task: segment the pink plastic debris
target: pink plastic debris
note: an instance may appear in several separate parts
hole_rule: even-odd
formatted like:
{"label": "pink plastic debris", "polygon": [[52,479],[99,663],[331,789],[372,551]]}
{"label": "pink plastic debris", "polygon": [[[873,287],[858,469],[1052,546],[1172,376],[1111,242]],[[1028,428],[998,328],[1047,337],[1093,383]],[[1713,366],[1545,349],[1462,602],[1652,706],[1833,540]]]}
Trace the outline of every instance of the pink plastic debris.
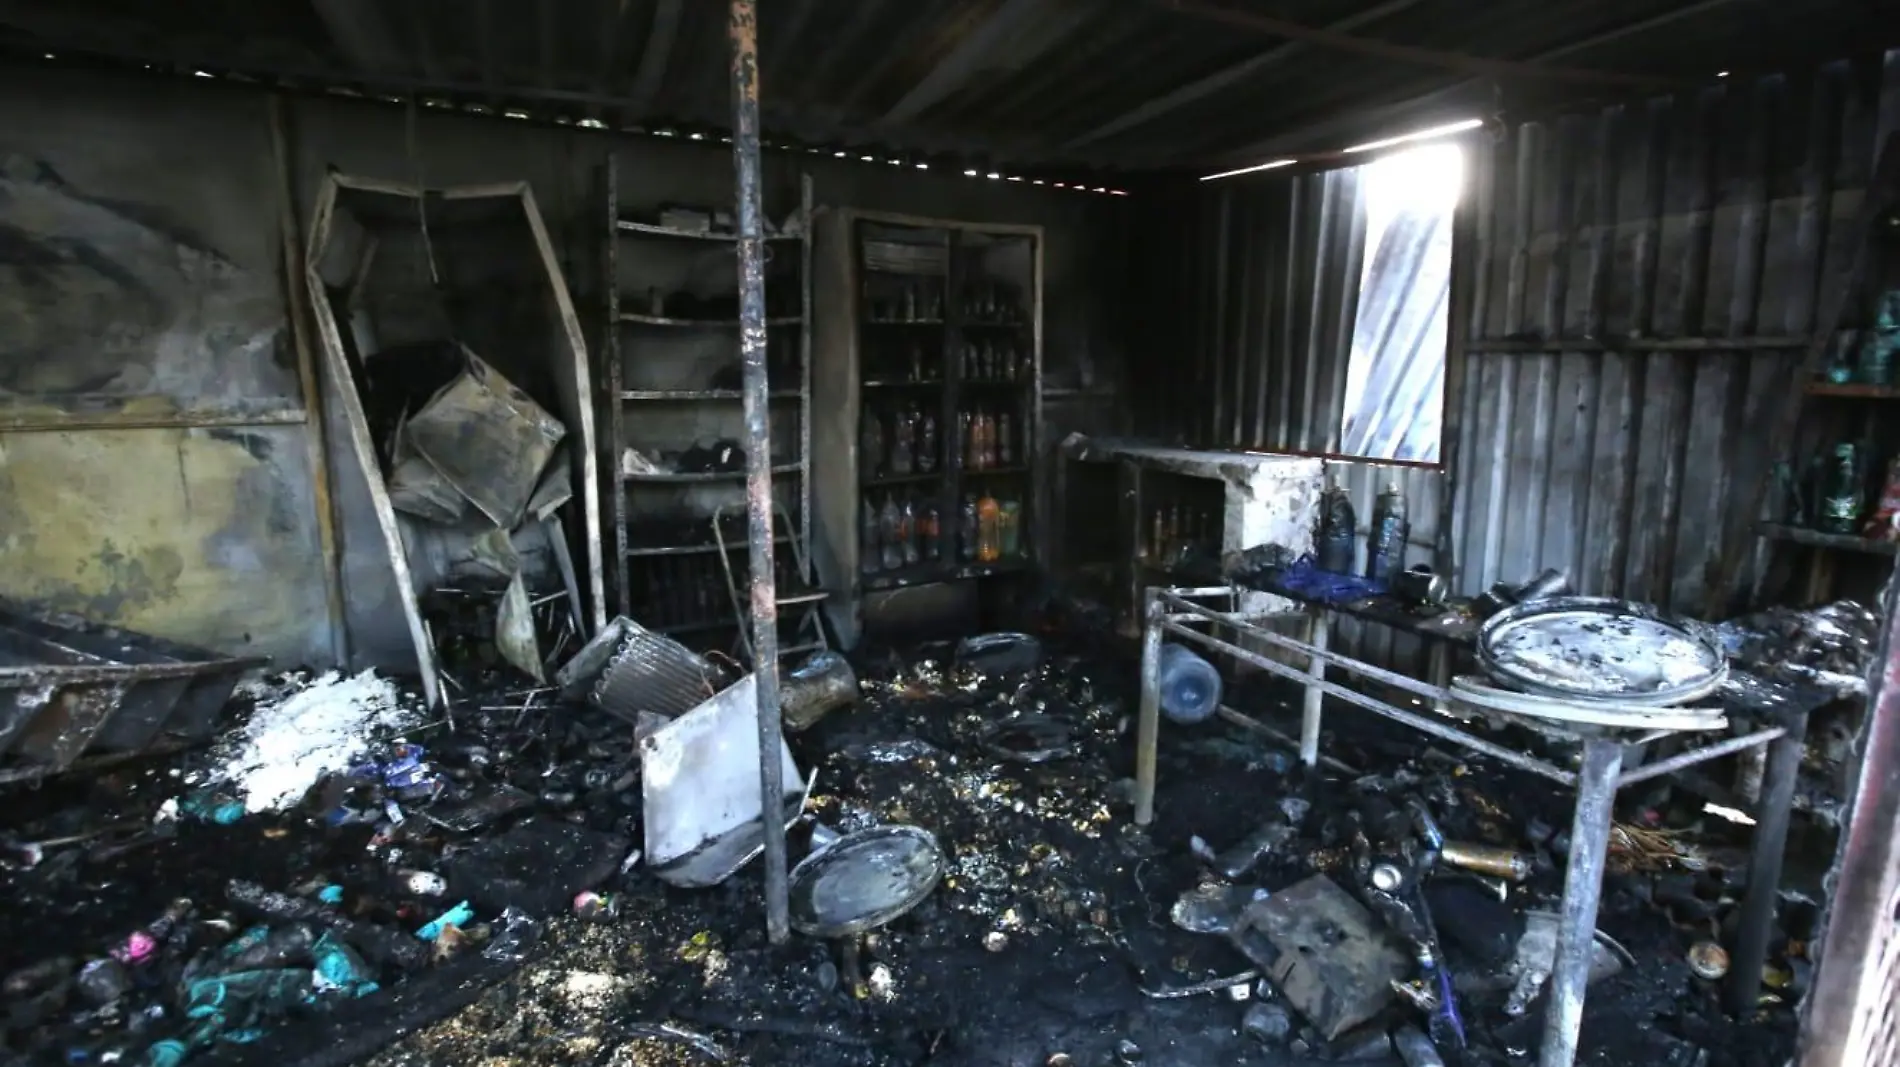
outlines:
{"label": "pink plastic debris", "polygon": [[144,963],[154,955],[159,947],[155,938],[145,931],[136,931],[128,936],[124,944],[112,950],[111,955],[123,964],[136,965]]}

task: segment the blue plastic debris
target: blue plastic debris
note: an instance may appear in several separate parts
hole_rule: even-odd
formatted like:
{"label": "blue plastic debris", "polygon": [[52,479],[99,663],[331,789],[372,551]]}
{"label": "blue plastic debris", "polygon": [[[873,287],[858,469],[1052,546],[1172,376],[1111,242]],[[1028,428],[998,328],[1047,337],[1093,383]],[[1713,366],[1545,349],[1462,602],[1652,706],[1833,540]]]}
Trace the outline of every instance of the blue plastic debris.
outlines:
{"label": "blue plastic debris", "polygon": [[246,811],[243,802],[210,789],[193,792],[179,802],[178,811],[183,816],[222,825],[230,825],[242,818]]}
{"label": "blue plastic debris", "polygon": [[344,901],[345,892],[342,886],[334,884],[323,886],[317,893],[317,899],[324,904],[339,905]]}
{"label": "blue plastic debris", "polygon": [[416,935],[420,940],[434,942],[446,926],[465,926],[475,915],[468,901],[464,900],[458,903],[443,914],[417,930]]}
{"label": "blue plastic debris", "polygon": [[313,946],[312,953],[315,963],[314,987],[320,992],[340,991],[354,997],[361,997],[374,992],[379,988],[368,965],[356,951],[337,937],[334,932],[325,932]]}

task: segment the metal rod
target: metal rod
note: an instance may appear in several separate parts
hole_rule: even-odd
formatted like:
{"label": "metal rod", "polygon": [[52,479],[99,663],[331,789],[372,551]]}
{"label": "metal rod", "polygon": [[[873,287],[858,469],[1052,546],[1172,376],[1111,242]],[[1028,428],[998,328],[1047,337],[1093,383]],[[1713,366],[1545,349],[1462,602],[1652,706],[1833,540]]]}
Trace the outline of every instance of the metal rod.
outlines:
{"label": "metal rod", "polygon": [[[1216,713],[1224,720],[1267,738],[1296,751],[1300,745],[1297,739],[1257,719],[1227,705],[1220,705]],[[1342,774],[1357,776],[1362,772],[1343,761],[1323,753],[1317,758],[1320,765]]]}
{"label": "metal rod", "polygon": [[[1252,651],[1200,633],[1179,624],[1163,621],[1162,628],[1217,651],[1233,656],[1275,675],[1298,683],[1315,685],[1325,694],[1418,730],[1568,786],[1576,784],[1576,775],[1555,766],[1423,716],[1392,707],[1376,699],[1329,681],[1312,682],[1304,671],[1278,662]],[[1250,636],[1263,637],[1270,636],[1261,631],[1249,630]]]}
{"label": "metal rod", "polygon": [[[1426,701],[1444,700],[1451,696],[1448,690],[1327,650],[1322,643],[1308,643],[1271,631],[1249,628],[1248,632],[1267,642],[1303,655],[1320,657],[1328,664],[1408,692]],[[1220,612],[1179,600],[1186,610],[1168,617],[1176,621],[1184,615],[1190,615],[1237,628],[1248,627],[1251,616]]]}
{"label": "metal rod", "polygon": [[1138,721],[1135,820],[1137,825],[1147,825],[1153,820],[1159,721],[1159,660],[1162,633],[1161,604],[1155,589],[1149,587],[1144,594],[1143,617],[1144,621],[1140,676],[1141,691]]}
{"label": "metal rod", "polygon": [[1540,1067],[1571,1067],[1575,1059],[1590,964],[1594,949],[1596,922],[1623,747],[1614,739],[1591,738],[1585,741],[1566,869],[1557,950],[1551,975],[1543,1041],[1539,1061]]}
{"label": "metal rod", "polygon": [[737,180],[737,256],[744,413],[747,459],[746,486],[754,660],[768,938],[775,945],[789,940],[788,872],[782,801],[784,786],[781,762],[782,732],[779,703],[777,609],[773,536],[773,500],[768,406],[767,335],[764,292],[758,50],[755,0],[730,0],[729,23],[733,117],[733,155]]}
{"label": "metal rod", "polygon": [[1745,892],[1725,990],[1726,1006],[1731,1014],[1741,1018],[1754,1011],[1759,998],[1763,966],[1773,928],[1791,808],[1805,744],[1807,712],[1791,715],[1782,735],[1768,749],[1768,759],[1760,803],[1755,807],[1756,822],[1747,888]]}
{"label": "metal rod", "polygon": [[1740,751],[1766,745],[1787,734],[1789,730],[1783,726],[1778,726],[1689,750],[1627,772],[1619,780],[1619,788]]}
{"label": "metal rod", "polygon": [[1317,761],[1322,719],[1324,693],[1316,684],[1324,681],[1327,658],[1324,652],[1329,636],[1329,621],[1325,609],[1314,607],[1309,609],[1308,635],[1313,650],[1309,658],[1307,673],[1310,680],[1303,694],[1302,721],[1299,750],[1302,763],[1311,768]]}

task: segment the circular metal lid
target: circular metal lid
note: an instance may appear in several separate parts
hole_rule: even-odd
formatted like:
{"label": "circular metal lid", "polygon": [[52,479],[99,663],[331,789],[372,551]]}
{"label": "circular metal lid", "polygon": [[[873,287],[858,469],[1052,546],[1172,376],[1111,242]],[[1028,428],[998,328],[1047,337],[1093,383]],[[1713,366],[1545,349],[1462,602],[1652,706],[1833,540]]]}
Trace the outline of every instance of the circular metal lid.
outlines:
{"label": "circular metal lid", "polygon": [[933,835],[913,826],[884,826],[854,832],[802,860],[789,875],[790,919],[793,928],[811,937],[837,937],[863,932],[894,920],[918,905],[934,890],[944,872],[944,857]]}
{"label": "circular metal lid", "polygon": [[1494,679],[1536,695],[1583,700],[1603,700],[1629,704],[1668,705],[1698,699],[1719,687],[1727,675],[1727,661],[1720,648],[1704,636],[1642,604],[1606,598],[1556,597],[1518,604],[1491,617],[1478,632],[1478,660]]}

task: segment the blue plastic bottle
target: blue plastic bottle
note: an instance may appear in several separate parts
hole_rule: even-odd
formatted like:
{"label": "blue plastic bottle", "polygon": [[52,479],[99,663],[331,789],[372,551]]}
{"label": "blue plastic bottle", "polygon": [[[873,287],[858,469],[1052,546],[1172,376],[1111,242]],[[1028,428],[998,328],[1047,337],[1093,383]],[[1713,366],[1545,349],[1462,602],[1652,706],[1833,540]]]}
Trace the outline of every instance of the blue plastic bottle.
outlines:
{"label": "blue plastic bottle", "polygon": [[1158,672],[1161,710],[1172,721],[1185,724],[1200,723],[1211,717],[1218,707],[1222,692],[1222,680],[1216,668],[1195,653],[1180,645],[1164,645],[1160,651]]}
{"label": "blue plastic bottle", "polygon": [[1409,525],[1405,498],[1399,485],[1394,481],[1376,499],[1368,535],[1366,577],[1381,583],[1389,583],[1394,575],[1403,569]]}

